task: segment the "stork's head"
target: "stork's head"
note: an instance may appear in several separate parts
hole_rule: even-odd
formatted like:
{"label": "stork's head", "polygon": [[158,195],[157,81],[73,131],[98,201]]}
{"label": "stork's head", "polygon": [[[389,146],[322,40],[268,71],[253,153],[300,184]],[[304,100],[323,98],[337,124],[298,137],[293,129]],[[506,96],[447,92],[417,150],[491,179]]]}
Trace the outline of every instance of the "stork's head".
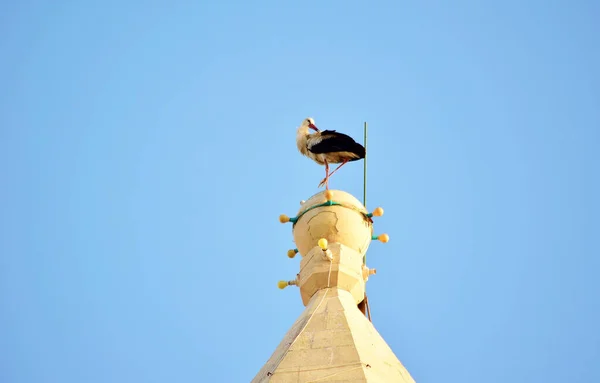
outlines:
{"label": "stork's head", "polygon": [[316,126],[313,118],[309,117],[303,121],[302,126],[305,127],[305,126],[317,132],[320,130],[316,127]]}

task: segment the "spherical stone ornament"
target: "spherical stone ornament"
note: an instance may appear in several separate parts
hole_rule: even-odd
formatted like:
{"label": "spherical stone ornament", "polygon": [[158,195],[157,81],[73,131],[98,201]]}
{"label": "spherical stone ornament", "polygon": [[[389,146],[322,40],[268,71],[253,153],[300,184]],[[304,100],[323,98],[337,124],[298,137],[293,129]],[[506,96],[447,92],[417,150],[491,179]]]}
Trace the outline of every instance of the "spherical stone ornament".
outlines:
{"label": "spherical stone ornament", "polygon": [[327,250],[328,242],[325,238],[320,238],[318,242],[318,246],[323,250]]}
{"label": "spherical stone ornament", "polygon": [[345,205],[341,206],[337,205],[313,207],[327,202],[324,191],[316,194],[311,197],[303,204],[298,213],[299,218],[295,224],[293,230],[294,240],[300,254],[304,256],[313,248],[318,245],[319,239],[324,238],[330,243],[340,243],[364,255],[369,247],[373,233],[372,223],[361,213],[369,213],[360,201],[350,194],[340,190],[330,190],[333,202]]}

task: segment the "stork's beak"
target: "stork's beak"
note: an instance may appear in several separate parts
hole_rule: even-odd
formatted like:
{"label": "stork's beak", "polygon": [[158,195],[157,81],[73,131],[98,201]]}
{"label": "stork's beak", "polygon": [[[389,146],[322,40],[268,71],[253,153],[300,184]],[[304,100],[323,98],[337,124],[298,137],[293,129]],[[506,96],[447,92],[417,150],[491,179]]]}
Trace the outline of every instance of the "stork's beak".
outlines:
{"label": "stork's beak", "polygon": [[320,130],[313,124],[309,124],[309,128],[313,129],[313,130],[317,132]]}

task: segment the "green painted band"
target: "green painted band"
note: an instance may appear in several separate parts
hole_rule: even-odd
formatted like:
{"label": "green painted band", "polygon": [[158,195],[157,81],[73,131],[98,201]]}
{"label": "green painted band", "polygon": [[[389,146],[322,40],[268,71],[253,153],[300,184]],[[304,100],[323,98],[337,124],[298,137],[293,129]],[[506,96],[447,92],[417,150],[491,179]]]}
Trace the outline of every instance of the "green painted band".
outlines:
{"label": "green painted band", "polygon": [[359,210],[353,206],[346,205],[342,203],[336,202],[332,200],[330,200],[318,205],[313,206],[307,209],[300,214],[296,217],[292,218],[290,218],[290,222],[293,222],[294,225],[302,216],[311,210],[316,208],[328,206],[338,206],[351,209],[359,213],[372,222],[370,219],[373,215],[369,213],[365,213]]}

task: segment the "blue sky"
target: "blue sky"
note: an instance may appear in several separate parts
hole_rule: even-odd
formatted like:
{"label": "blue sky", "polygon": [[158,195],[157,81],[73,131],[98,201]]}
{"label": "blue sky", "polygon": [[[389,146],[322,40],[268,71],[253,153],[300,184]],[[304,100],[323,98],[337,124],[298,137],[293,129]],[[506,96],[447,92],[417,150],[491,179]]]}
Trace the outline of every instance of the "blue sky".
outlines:
{"label": "blue sky", "polygon": [[[375,326],[418,382],[600,382],[599,222],[600,63],[597,1],[368,2],[336,1],[284,4],[278,1],[154,2],[104,0],[75,2],[5,1],[0,6],[0,272],[0,381],[8,383],[70,382],[249,382],[303,309],[297,289],[277,290],[276,281],[295,277],[299,259],[289,260],[285,251],[294,247],[290,226],[278,223],[278,214],[294,215],[302,201],[316,192],[324,170],[295,151],[295,130],[304,117],[313,116],[321,129],[336,129],[362,140],[362,121],[369,122],[369,210],[381,205],[387,214],[376,221],[375,231],[389,233],[391,242],[371,245],[367,261],[379,271],[367,284]],[[332,177],[331,186],[362,196],[362,163],[353,163]]]}

